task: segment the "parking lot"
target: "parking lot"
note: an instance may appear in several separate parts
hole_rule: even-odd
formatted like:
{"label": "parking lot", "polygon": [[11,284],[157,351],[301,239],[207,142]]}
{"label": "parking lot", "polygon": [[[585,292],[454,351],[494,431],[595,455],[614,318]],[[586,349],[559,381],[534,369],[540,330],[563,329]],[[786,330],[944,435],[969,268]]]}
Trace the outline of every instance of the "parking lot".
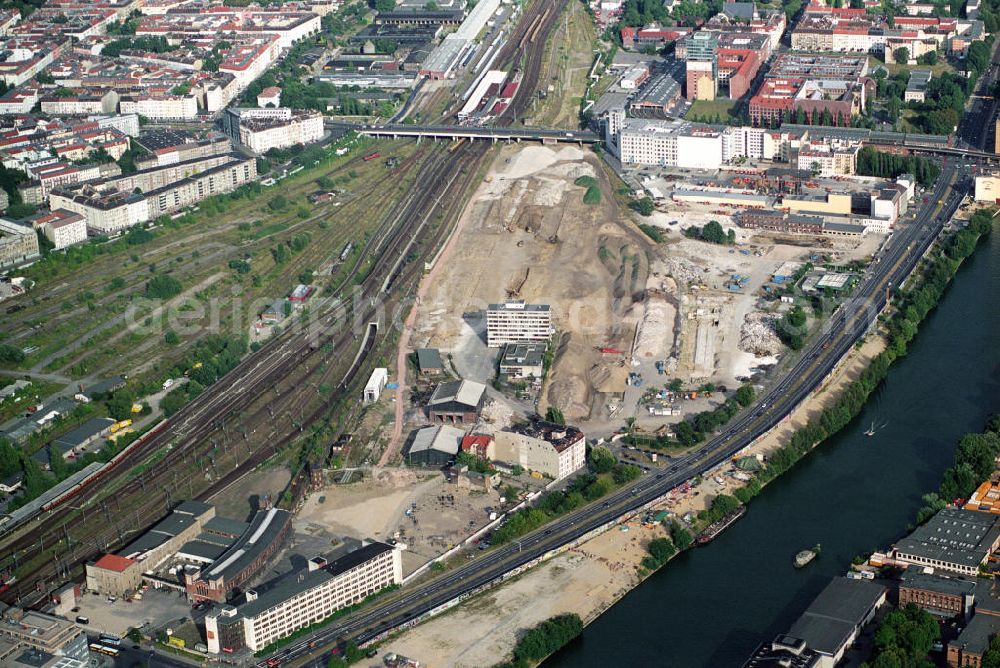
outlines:
{"label": "parking lot", "polygon": [[191,607],[182,593],[164,589],[160,590],[151,589],[143,595],[142,600],[127,602],[121,598],[110,604],[108,597],[100,595],[84,594],[78,600],[79,611],[71,614],[87,617],[90,621],[85,627],[88,632],[97,633],[105,632],[123,636],[130,628],[148,625],[155,629],[183,617],[190,617]]}

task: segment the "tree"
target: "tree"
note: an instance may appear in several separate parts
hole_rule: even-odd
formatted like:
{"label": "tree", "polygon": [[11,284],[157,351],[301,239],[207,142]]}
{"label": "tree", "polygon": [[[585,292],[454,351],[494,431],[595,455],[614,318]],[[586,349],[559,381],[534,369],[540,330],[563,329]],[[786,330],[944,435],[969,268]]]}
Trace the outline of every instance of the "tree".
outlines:
{"label": "tree", "polygon": [[618,462],[611,450],[605,446],[594,446],[590,452],[590,467],[596,473],[606,473],[611,471]]}
{"label": "tree", "polygon": [[907,64],[909,61],[910,55],[908,47],[899,47],[893,51],[893,58],[897,64]]}
{"label": "tree", "polygon": [[755,391],[752,385],[747,384],[742,386],[736,391],[735,398],[736,402],[742,407],[746,407],[752,404],[755,398]]}
{"label": "tree", "polygon": [[688,549],[693,543],[693,537],[690,531],[681,525],[673,521],[670,528],[671,539],[678,550],[681,551]]}
{"label": "tree", "polygon": [[559,649],[578,636],[583,630],[582,620],[575,614],[564,614],[549,619],[526,632],[516,645],[513,653],[515,660],[524,662],[529,661],[540,661]]}
{"label": "tree", "polygon": [[7,344],[0,344],[0,362],[17,365],[23,362],[26,356],[21,348]]}
{"label": "tree", "polygon": [[164,336],[164,340],[166,344],[171,346],[179,344],[181,340],[177,333],[172,330],[168,330]]}
{"label": "tree", "polygon": [[145,293],[147,298],[154,299],[169,299],[181,293],[183,289],[181,282],[177,279],[168,275],[156,275],[146,283]]}
{"label": "tree", "polygon": [[647,196],[640,199],[630,202],[629,206],[638,213],[643,216],[651,216],[655,210],[655,206],[653,200]]}
{"label": "tree", "polygon": [[629,464],[619,464],[612,470],[612,477],[616,484],[621,485],[627,484],[641,476],[642,471],[639,467]]}
{"label": "tree", "polygon": [[126,387],[115,391],[106,403],[109,416],[114,419],[120,421],[128,418],[131,414],[131,408],[135,399],[134,395]]}
{"label": "tree", "polygon": [[560,425],[565,425],[566,421],[562,412],[558,407],[550,405],[546,412],[546,420],[549,422]]}
{"label": "tree", "polygon": [[373,7],[379,12],[390,12],[394,10],[396,6],[395,0],[374,0]]}

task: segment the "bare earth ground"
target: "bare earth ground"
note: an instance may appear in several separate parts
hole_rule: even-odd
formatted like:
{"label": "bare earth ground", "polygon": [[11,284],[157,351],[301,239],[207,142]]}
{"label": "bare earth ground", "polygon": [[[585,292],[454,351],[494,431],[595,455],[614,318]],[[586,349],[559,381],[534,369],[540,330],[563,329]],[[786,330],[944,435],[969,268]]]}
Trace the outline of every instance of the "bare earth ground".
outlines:
{"label": "bare earth ground", "polygon": [[329,486],[322,491],[310,494],[302,510],[296,517],[293,525],[297,533],[309,535],[325,534],[363,539],[399,539],[408,546],[403,555],[404,573],[408,574],[424,563],[444,552],[489,522],[486,508],[499,506],[499,494],[447,483],[438,471],[426,474],[407,469],[383,469],[376,472],[374,479],[366,478],[364,482]]}
{"label": "bare earth ground", "polygon": [[[510,297],[551,305],[560,340],[556,360],[538,406],[542,412],[550,402],[559,406],[568,418],[578,420],[590,414],[595,389],[618,377],[614,385],[623,387],[622,361],[608,362],[595,348],[602,346],[629,347],[636,324],[627,320],[632,298],[645,286],[647,259],[611,194],[611,187],[594,156],[576,147],[505,147],[492,171],[473,198],[468,223],[457,241],[454,256],[463,259],[447,265],[420,305],[410,345],[438,347],[444,352],[460,352],[474,333],[460,314],[480,314],[488,304]],[[576,178],[586,175],[598,178],[603,192],[600,205],[583,204],[583,188],[572,184]]]}
{"label": "bare earth ground", "polygon": [[210,502],[216,506],[217,515],[246,522],[258,507],[259,498],[269,494],[276,501],[290,480],[291,476],[290,471],[283,466],[257,470],[243,477],[211,498]]}
{"label": "bare earth ground", "polygon": [[[510,654],[518,633],[556,614],[575,612],[588,623],[608,608],[639,582],[638,568],[649,540],[665,533],[662,528],[648,529],[630,523],[628,532],[612,529],[528,572],[517,579],[402,634],[385,644],[384,652],[395,651],[431,667],[458,666],[478,667],[494,665]],[[754,444],[748,452],[766,454],[787,441],[791,433],[831,404],[846,385],[854,379],[883,347],[882,339],[872,339],[859,350],[854,349],[821,389],[800,406],[777,428]],[[718,492],[730,492],[741,483],[728,476],[720,476],[725,484],[719,485],[712,479],[730,468],[728,463],[704,477],[706,481],[696,489],[663,505],[678,516],[704,509]]]}

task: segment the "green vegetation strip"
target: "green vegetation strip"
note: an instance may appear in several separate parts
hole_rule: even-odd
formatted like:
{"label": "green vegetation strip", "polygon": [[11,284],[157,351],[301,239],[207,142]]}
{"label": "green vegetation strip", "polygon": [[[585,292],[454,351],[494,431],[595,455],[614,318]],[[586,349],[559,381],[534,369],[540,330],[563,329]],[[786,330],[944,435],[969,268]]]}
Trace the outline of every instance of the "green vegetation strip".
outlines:
{"label": "green vegetation strip", "polygon": [[[979,240],[990,233],[992,228],[992,211],[979,211],[972,217],[967,228],[959,231],[940,244],[941,248],[925,270],[913,273],[914,285],[898,298],[897,309],[888,322],[888,344],[886,349],[874,358],[860,376],[845,389],[834,406],[823,411],[821,415],[794,433],[789,442],[771,454],[768,465],[759,474],[760,483],[765,484],[788,470],[816,445],[844,428],[860,411],[869,396],[886,377],[892,363],[906,354],[909,343],[916,334],[919,324],[938,303],[963,260],[973,254]],[[748,502],[752,496],[747,492],[743,492]]]}
{"label": "green vegetation strip", "polygon": [[583,624],[581,619],[577,614],[572,613],[555,616],[528,630],[517,643],[513,651],[513,658],[509,662],[498,664],[495,668],[526,668],[533,662],[538,662],[557,651],[579,636],[583,630]]}

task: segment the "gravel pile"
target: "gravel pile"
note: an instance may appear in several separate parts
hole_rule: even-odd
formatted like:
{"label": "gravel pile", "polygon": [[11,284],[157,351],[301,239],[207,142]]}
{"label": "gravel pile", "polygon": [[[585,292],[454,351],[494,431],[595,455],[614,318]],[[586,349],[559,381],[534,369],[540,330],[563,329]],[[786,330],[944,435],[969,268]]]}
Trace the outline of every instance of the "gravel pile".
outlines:
{"label": "gravel pile", "polygon": [[740,350],[759,356],[769,356],[776,355],[783,351],[783,344],[777,334],[776,329],[777,317],[771,314],[757,312],[746,315],[740,331]]}

